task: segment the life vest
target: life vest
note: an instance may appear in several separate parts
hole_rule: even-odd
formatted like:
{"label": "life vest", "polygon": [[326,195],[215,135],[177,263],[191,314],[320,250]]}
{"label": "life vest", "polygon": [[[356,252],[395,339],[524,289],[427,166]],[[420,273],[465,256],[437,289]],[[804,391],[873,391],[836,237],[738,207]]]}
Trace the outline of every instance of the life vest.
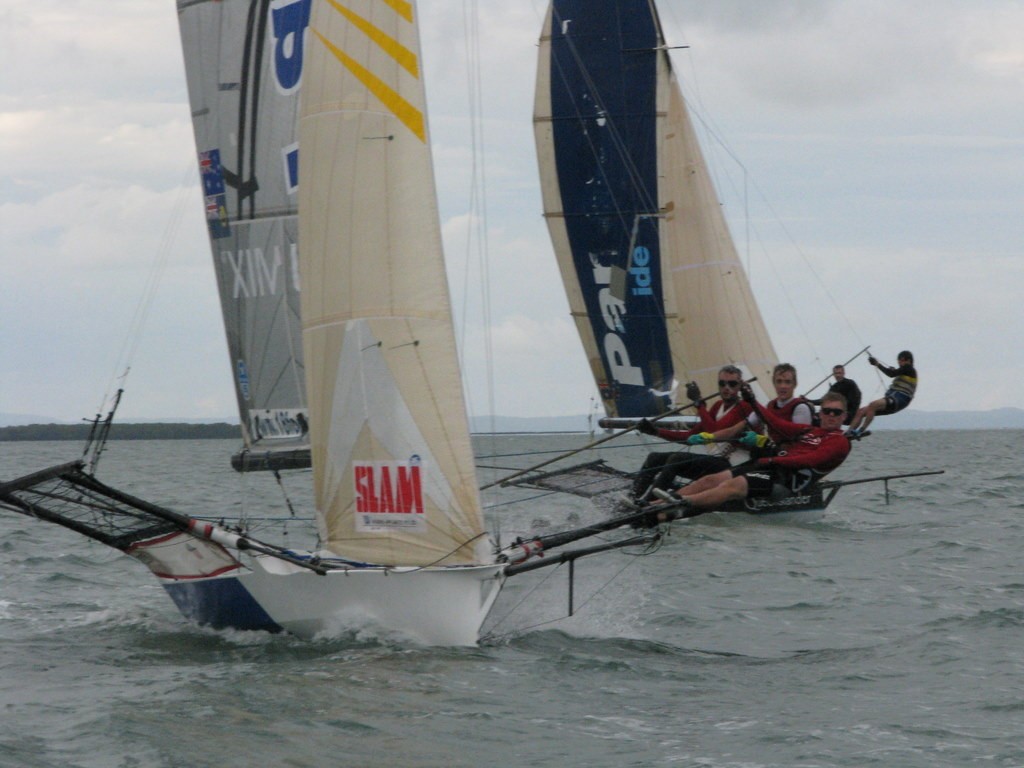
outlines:
{"label": "life vest", "polygon": [[[766,407],[772,410],[773,414],[778,416],[782,419],[792,422],[794,412],[797,406],[804,403],[810,411],[813,423],[815,412],[813,405],[803,397],[795,396],[784,405],[779,406],[777,398],[769,402]],[[771,427],[766,424],[766,431],[769,437],[772,441],[777,443],[782,441],[782,436],[777,434]]]}

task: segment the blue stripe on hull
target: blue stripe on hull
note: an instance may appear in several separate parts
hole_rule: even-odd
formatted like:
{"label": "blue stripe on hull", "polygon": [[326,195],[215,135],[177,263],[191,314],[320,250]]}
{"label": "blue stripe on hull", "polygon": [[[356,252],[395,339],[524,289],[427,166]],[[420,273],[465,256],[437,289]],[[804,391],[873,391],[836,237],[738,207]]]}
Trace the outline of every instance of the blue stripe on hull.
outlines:
{"label": "blue stripe on hull", "polygon": [[200,624],[218,629],[231,628],[243,630],[260,630],[279,632],[283,629],[277,625],[245,588],[237,577],[219,577],[215,578],[162,583],[164,587],[183,615]]}
{"label": "blue stripe on hull", "polygon": [[[565,222],[577,275],[604,368],[604,380],[599,382],[606,405],[614,404],[616,416],[644,416],[664,412],[669,399],[651,393],[669,390],[673,377],[662,295],[661,259],[657,219],[641,219],[630,263],[628,251],[636,215],[658,213],[658,187],[656,102],[659,31],[648,0],[554,0],[551,35],[551,96],[556,164]],[[631,265],[627,277],[624,306],[609,295],[606,266],[624,267]]]}

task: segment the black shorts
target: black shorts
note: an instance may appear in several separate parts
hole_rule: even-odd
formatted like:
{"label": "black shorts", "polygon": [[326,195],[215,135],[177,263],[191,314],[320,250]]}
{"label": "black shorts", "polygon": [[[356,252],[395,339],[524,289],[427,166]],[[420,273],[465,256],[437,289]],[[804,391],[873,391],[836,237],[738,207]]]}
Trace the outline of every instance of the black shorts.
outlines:
{"label": "black shorts", "polygon": [[815,478],[811,470],[792,470],[779,467],[760,467],[754,462],[746,462],[732,468],[732,477],[745,476],[748,484],[747,498],[766,498],[781,499],[799,493],[812,483]]}
{"label": "black shorts", "polygon": [[881,415],[890,415],[905,409],[910,403],[913,397],[903,392],[888,390],[884,396],[885,402],[885,408],[878,413]]}

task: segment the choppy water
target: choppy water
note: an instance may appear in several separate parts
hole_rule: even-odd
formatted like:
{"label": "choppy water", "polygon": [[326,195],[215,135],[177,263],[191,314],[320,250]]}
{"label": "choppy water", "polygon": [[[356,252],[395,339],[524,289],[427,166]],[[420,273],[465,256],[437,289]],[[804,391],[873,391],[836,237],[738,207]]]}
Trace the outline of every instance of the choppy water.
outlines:
{"label": "choppy water", "polygon": [[[893,482],[888,507],[880,484],[844,488],[824,518],[814,523],[767,524],[742,516],[701,518],[675,528],[668,545],[645,557],[623,551],[579,564],[575,617],[547,625],[566,605],[565,569],[510,581],[494,612],[495,639],[476,649],[421,648],[365,629],[315,643],[258,633],[216,632],[188,625],[142,565],[52,525],[0,512],[0,766],[475,766],[493,763],[586,766],[1024,766],[1024,605],[1021,432],[876,432],[836,474],[837,478],[943,467],[945,476]],[[231,443],[211,442],[111,443],[100,477],[147,498],[196,515],[280,514],[281,499],[271,478],[241,478],[225,466]],[[507,531],[595,512],[570,500],[543,497],[525,506],[496,506],[491,511]],[[0,481],[76,455],[70,443],[0,444]],[[527,436],[480,442],[481,453],[511,454],[563,445],[570,437]],[[297,520],[287,527],[294,547],[305,544],[306,527]],[[301,479],[290,484],[301,516],[307,503]],[[485,463],[523,466],[529,459],[504,455]],[[492,504],[516,495],[504,490]]]}

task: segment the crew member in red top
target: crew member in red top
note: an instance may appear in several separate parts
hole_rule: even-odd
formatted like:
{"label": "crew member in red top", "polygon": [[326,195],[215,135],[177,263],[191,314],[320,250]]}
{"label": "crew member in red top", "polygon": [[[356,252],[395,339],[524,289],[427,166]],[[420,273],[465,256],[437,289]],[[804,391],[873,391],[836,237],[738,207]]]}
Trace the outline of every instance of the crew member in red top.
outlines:
{"label": "crew member in red top", "polygon": [[[763,408],[782,419],[800,424],[809,425],[813,423],[813,408],[809,401],[802,397],[794,394],[797,383],[797,373],[795,367],[788,363],[782,363],[775,366],[772,379],[776,394],[775,398],[767,403]],[[767,455],[771,449],[764,449],[768,441],[777,443],[781,439],[761,417],[758,412],[753,412],[744,422],[708,433],[693,436],[686,441],[691,444],[732,440],[738,437],[747,430],[766,433],[767,441],[763,437],[755,443],[747,438],[754,437],[748,434],[740,440],[750,447],[754,456]]]}
{"label": "crew member in red top", "polygon": [[728,502],[748,498],[783,498],[800,492],[842,463],[850,452],[850,443],[841,430],[847,410],[845,397],[832,391],[822,398],[821,427],[800,424],[782,419],[769,409],[756,403],[752,392],[745,386],[743,396],[781,439],[776,455],[755,460],[696,480],[678,493],[690,508],[711,510],[718,509]]}
{"label": "crew member in red top", "polygon": [[[708,410],[695,383],[687,384],[687,395],[697,407],[701,423],[693,430],[675,430],[660,428],[645,419],[638,424],[638,430],[673,442],[685,442],[696,434],[713,432],[744,423],[747,417],[753,413],[752,407],[739,398],[739,388],[743,383],[741,370],[731,364],[720,369],[718,374],[719,398]],[[642,501],[647,499],[654,488],[668,490],[672,488],[677,477],[692,479],[727,469],[730,465],[728,457],[734,446],[725,443],[714,446],[715,450],[707,455],[685,451],[651,452],[634,480],[632,495],[634,499]]]}

